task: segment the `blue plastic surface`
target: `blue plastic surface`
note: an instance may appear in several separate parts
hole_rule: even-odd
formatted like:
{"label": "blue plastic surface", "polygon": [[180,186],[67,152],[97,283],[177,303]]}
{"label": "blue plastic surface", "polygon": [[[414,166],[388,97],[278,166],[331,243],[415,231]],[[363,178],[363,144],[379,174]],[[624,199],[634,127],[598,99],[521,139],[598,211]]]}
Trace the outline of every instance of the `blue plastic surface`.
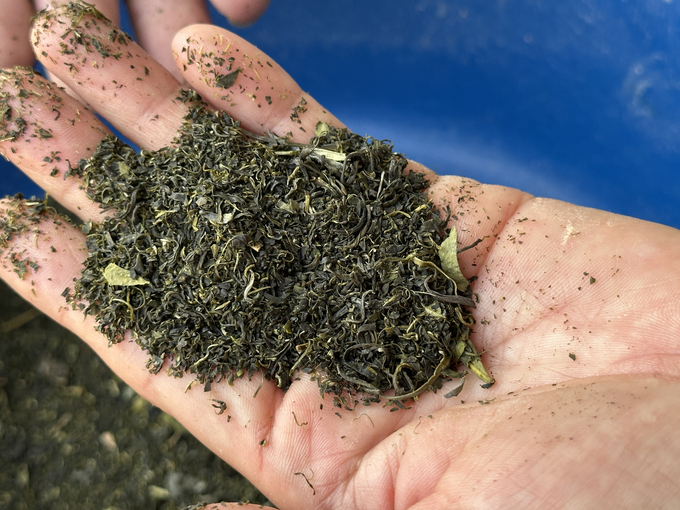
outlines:
{"label": "blue plastic surface", "polygon": [[[536,194],[680,227],[680,177],[678,170],[680,159],[680,5],[672,0],[512,1],[373,0],[369,2],[274,1],[262,19],[250,28],[233,30],[260,47],[286,69],[301,86],[356,132],[394,141],[395,149],[443,174],[461,174],[484,182],[512,186]],[[0,194],[40,192],[13,167],[3,164]],[[223,18],[214,17],[220,26],[229,26]]]}

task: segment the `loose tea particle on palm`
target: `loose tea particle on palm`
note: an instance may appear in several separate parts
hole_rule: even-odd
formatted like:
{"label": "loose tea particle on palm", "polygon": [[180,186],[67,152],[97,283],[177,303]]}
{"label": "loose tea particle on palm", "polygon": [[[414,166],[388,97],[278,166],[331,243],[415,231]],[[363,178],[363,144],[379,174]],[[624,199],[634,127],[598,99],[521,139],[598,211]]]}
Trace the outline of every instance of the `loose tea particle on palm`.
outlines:
{"label": "loose tea particle on palm", "polygon": [[104,140],[90,159],[80,161],[73,172],[83,176],[89,196],[113,215],[98,224],[86,224],[88,255],[82,274],[67,299],[96,317],[99,329],[112,344],[123,340],[126,329],[150,357],[146,366],[155,374],[169,360],[169,373],[178,377],[189,371],[206,387],[217,380],[238,378],[259,371],[285,391],[297,370],[313,375],[323,393],[358,396],[366,404],[385,398],[396,403],[417,397],[422,391],[440,389],[444,380],[465,375],[456,368],[464,364],[488,385],[492,383],[469,336],[474,320],[467,308],[475,306],[469,285],[457,266],[455,228],[446,238],[446,223],[424,193],[427,183],[421,174],[403,171],[408,162],[387,143],[321,124],[308,145],[246,132],[225,113],[209,111],[194,92],[183,92],[180,99],[191,107],[174,147],[138,153],[112,136]]}

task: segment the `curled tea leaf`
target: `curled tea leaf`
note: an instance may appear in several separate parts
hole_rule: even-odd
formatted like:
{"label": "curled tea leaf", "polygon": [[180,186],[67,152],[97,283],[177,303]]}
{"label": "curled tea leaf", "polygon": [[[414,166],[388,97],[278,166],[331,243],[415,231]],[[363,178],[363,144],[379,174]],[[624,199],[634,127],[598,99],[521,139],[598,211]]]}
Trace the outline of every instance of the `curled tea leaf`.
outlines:
{"label": "curled tea leaf", "polygon": [[467,364],[468,368],[484,382],[486,387],[490,387],[496,381],[493,377],[488,374],[480,359],[478,358],[474,358]]}
{"label": "curled tea leaf", "polygon": [[329,125],[326,122],[318,121],[315,127],[315,134],[318,138],[319,137],[326,135],[329,133],[330,129]]}
{"label": "curled tea leaf", "polygon": [[469,283],[461,271],[458,263],[457,238],[457,231],[454,225],[447,238],[440,244],[439,255],[443,271],[455,282],[457,287],[460,291],[464,292],[468,289]]}

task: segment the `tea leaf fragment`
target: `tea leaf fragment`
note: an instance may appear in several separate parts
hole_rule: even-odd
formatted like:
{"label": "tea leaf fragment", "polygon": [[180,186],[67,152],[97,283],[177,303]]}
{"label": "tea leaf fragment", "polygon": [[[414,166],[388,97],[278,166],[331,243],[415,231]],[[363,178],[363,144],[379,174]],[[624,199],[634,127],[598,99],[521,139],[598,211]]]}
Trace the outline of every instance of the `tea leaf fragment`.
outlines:
{"label": "tea leaf fragment", "polygon": [[127,286],[146,285],[150,283],[150,282],[139,276],[132,278],[130,276],[130,271],[120,267],[114,263],[109,263],[103,271],[103,276],[109,285],[120,286]]}
{"label": "tea leaf fragment", "polygon": [[233,86],[236,80],[241,69],[237,69],[224,75],[217,76],[215,80],[215,84],[220,88],[227,89]]}

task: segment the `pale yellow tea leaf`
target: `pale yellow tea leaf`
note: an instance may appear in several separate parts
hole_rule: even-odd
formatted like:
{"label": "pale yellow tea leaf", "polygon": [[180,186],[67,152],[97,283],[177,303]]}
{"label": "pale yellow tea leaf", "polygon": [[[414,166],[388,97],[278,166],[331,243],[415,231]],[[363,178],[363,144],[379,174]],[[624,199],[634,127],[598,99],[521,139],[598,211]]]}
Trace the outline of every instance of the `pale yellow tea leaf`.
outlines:
{"label": "pale yellow tea leaf", "polygon": [[457,231],[455,227],[452,227],[448,237],[442,243],[439,250],[439,256],[442,268],[446,275],[454,281],[459,291],[465,292],[469,286],[469,282],[462,273],[459,266],[457,254]]}
{"label": "pale yellow tea leaf", "polygon": [[121,286],[132,286],[149,284],[149,282],[143,278],[138,276],[134,279],[130,277],[130,271],[121,267],[111,262],[103,271],[104,277],[110,285]]}

